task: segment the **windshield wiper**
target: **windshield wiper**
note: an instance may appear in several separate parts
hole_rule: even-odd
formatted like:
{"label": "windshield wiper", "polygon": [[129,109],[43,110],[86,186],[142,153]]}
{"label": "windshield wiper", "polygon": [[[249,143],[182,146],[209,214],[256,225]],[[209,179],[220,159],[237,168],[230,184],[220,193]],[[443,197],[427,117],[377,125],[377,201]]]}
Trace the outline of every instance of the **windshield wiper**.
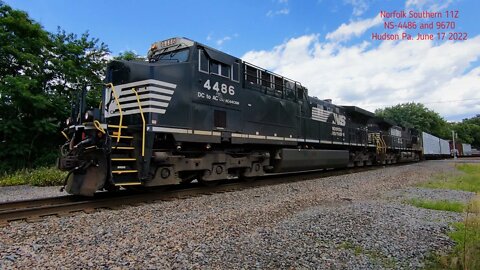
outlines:
{"label": "windshield wiper", "polygon": [[164,60],[173,61],[180,62],[179,59],[174,58],[171,58],[167,59],[162,59],[160,60]]}

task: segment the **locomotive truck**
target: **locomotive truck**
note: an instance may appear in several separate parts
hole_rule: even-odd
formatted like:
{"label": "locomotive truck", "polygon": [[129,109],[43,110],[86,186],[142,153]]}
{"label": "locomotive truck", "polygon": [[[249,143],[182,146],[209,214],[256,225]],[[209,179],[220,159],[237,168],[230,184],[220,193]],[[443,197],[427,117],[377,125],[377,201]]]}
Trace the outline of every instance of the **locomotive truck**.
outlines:
{"label": "locomotive truck", "polygon": [[207,184],[234,178],[250,179],[270,173],[384,164],[419,160],[422,155],[422,143],[417,130],[400,127],[388,120],[377,117],[372,113],[356,106],[340,106],[308,95],[308,90],[300,82],[287,78],[195,41],[185,38],[173,38],[153,43],[148,52],[148,61],[134,61],[114,60],[109,63],[106,72],[105,86],[99,108],[86,109],[81,105],[69,119],[64,131],[67,141],[62,147],[58,167],[68,172],[65,188],[68,193],[91,197],[98,190],[114,190],[119,187],[147,187],[187,183],[195,180]]}

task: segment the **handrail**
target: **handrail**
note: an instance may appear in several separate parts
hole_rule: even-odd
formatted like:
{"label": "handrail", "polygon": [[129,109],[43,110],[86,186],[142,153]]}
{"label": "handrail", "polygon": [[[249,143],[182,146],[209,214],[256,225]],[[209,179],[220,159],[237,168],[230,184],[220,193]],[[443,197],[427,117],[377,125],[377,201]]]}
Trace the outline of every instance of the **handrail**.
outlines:
{"label": "handrail", "polygon": [[[245,79],[245,86],[253,86],[247,83],[252,82],[254,88],[258,89],[266,94],[279,97],[276,91],[281,92],[281,98],[286,99],[291,99],[286,96],[292,93],[297,100],[297,95],[296,91],[303,88],[300,82],[293,80],[272,72],[262,68],[246,62],[244,62],[243,74]],[[255,74],[249,73],[247,69],[249,66],[255,70]],[[268,80],[262,76],[262,72],[263,72],[270,76]],[[280,78],[283,83],[277,83],[275,78]],[[255,82],[248,81],[248,77],[255,79]],[[288,83],[292,84],[292,87],[287,86],[287,82]],[[269,85],[264,85],[265,82]],[[272,94],[268,92],[274,92]]]}
{"label": "handrail", "polygon": [[121,106],[117,95],[114,87],[112,83],[109,83],[105,85],[113,90],[112,91],[113,95],[119,111],[120,119],[118,127],[117,140],[117,144],[120,140],[121,136],[121,132],[123,120],[123,114]]}
{"label": "handrail", "polygon": [[[282,79],[290,81],[301,86],[301,83],[297,81],[283,76],[279,74],[273,72],[261,67],[255,65],[245,61],[242,62],[247,66],[249,66],[259,70],[267,72],[269,74],[279,77],[283,78]],[[245,71],[244,74],[246,74]],[[246,69],[245,70],[246,72]]]}
{"label": "handrail", "polygon": [[380,138],[382,145],[382,152],[386,153],[387,145],[385,141],[381,135]]}
{"label": "handrail", "polygon": [[374,137],[376,145],[376,150],[377,154],[380,154],[381,150],[381,148],[380,135],[377,133],[375,133]]}
{"label": "handrail", "polygon": [[142,143],[142,157],[144,157],[145,147],[145,137],[146,127],[146,123],[142,107],[141,106],[141,105],[138,93],[135,89],[136,88],[132,88],[132,90],[135,94],[139,108],[141,114],[143,125]]}
{"label": "handrail", "polygon": [[105,134],[106,132],[101,125],[101,124],[98,120],[94,120],[94,122],[93,122],[96,129],[100,131],[101,133]]}
{"label": "handrail", "polygon": [[63,131],[61,131],[61,134],[68,140],[70,140],[67,134]]}
{"label": "handrail", "polygon": [[385,153],[386,153],[386,149],[387,147],[386,143],[383,139],[381,133],[375,133],[375,136],[374,136],[376,144],[376,149],[378,154]]}

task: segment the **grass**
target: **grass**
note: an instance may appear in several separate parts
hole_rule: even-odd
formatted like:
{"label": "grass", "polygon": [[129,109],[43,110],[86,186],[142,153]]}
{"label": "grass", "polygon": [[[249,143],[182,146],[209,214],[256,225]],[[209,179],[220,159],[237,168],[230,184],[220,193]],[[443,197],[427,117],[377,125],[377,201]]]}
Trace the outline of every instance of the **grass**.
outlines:
{"label": "grass", "polygon": [[406,202],[416,207],[424,208],[428,209],[446,211],[459,212],[463,212],[465,208],[465,204],[464,204],[460,202],[455,202],[444,200],[433,200],[415,199],[411,199]]}
{"label": "grass", "polygon": [[63,172],[54,167],[42,167],[36,169],[26,170],[22,170],[15,172],[11,174],[6,174],[0,177],[0,186],[24,185],[43,186],[47,186],[62,185],[64,180],[66,176],[66,172]]}
{"label": "grass", "polygon": [[455,167],[464,173],[460,175],[452,175],[442,174],[435,177],[432,180],[419,185],[422,187],[443,189],[460,190],[474,192],[480,192],[480,164],[461,164]]}
{"label": "grass", "polygon": [[466,205],[445,201],[430,201],[422,200],[410,201],[408,202],[416,206],[430,209],[460,212],[464,212],[464,221],[452,224],[454,230],[448,234],[451,239],[455,241],[455,246],[451,253],[446,255],[434,255],[427,262],[426,269],[480,269],[480,164],[462,164],[455,167],[464,173],[460,175],[440,175],[436,177],[431,181],[421,185],[423,187],[470,191],[478,194]]}
{"label": "grass", "polygon": [[464,222],[455,223],[453,224],[454,230],[448,234],[451,239],[455,241],[455,246],[452,252],[446,255],[437,255],[432,257],[426,268],[429,269],[480,269],[480,195],[477,195],[466,208],[466,212]]}

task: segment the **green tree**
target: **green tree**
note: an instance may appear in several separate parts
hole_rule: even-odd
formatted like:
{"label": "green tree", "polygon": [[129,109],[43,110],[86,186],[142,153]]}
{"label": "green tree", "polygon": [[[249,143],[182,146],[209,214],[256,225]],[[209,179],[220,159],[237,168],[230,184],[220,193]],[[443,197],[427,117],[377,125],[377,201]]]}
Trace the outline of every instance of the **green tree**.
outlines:
{"label": "green tree", "polygon": [[453,129],[455,130],[458,135],[458,138],[463,142],[472,144],[473,147],[480,147],[480,115],[475,115],[477,116],[467,119],[463,119],[461,123],[456,123],[453,125]]}
{"label": "green tree", "polygon": [[0,132],[2,139],[0,150],[1,169],[6,169],[10,166],[16,168],[23,167],[32,156],[34,146],[41,134],[50,133],[55,130],[55,123],[48,118],[48,113],[53,107],[48,98],[42,91],[51,74],[48,68],[50,64],[45,51],[49,51],[52,46],[48,33],[44,31],[40,25],[32,21],[25,12],[14,10],[5,4],[0,3],[0,110]]}
{"label": "green tree", "polygon": [[113,58],[116,60],[127,60],[129,61],[134,60],[138,60],[142,61],[146,58],[139,55],[136,52],[129,50],[126,51],[122,52],[117,56]]}
{"label": "green tree", "polygon": [[[13,9],[0,1],[0,172],[38,165],[51,164],[56,156],[58,146],[63,140],[58,131],[58,123],[68,117],[72,96],[85,85],[101,83],[108,49],[104,43],[98,44],[98,40],[89,38],[88,33],[78,37],[60,30],[55,34],[51,34],[44,30],[41,25],[30,19],[27,13]],[[102,86],[98,86],[96,91],[89,93],[92,100],[96,98],[98,106],[98,90]]]}
{"label": "green tree", "polygon": [[394,106],[376,110],[375,113],[379,116],[393,120],[403,126],[416,128],[416,129],[427,132],[439,137],[446,138],[450,137],[451,128],[450,124],[443,119],[439,114],[434,111],[427,108],[422,103],[406,103]]}
{"label": "green tree", "polygon": [[471,118],[467,119],[463,119],[462,123],[472,124],[476,124],[474,125],[480,126],[480,114],[477,114],[477,115]]}
{"label": "green tree", "polygon": [[109,53],[107,45],[94,38],[90,38],[88,32],[79,36],[58,29],[57,33],[51,35],[55,57],[51,60],[53,65],[54,78],[48,82],[48,90],[54,92],[57,104],[63,104],[61,117],[66,117],[70,111],[71,105],[71,101],[75,101],[77,97],[86,86],[90,89],[87,93],[87,105],[90,107],[97,107],[100,101],[101,93],[103,87],[104,71],[108,61],[107,57]]}

